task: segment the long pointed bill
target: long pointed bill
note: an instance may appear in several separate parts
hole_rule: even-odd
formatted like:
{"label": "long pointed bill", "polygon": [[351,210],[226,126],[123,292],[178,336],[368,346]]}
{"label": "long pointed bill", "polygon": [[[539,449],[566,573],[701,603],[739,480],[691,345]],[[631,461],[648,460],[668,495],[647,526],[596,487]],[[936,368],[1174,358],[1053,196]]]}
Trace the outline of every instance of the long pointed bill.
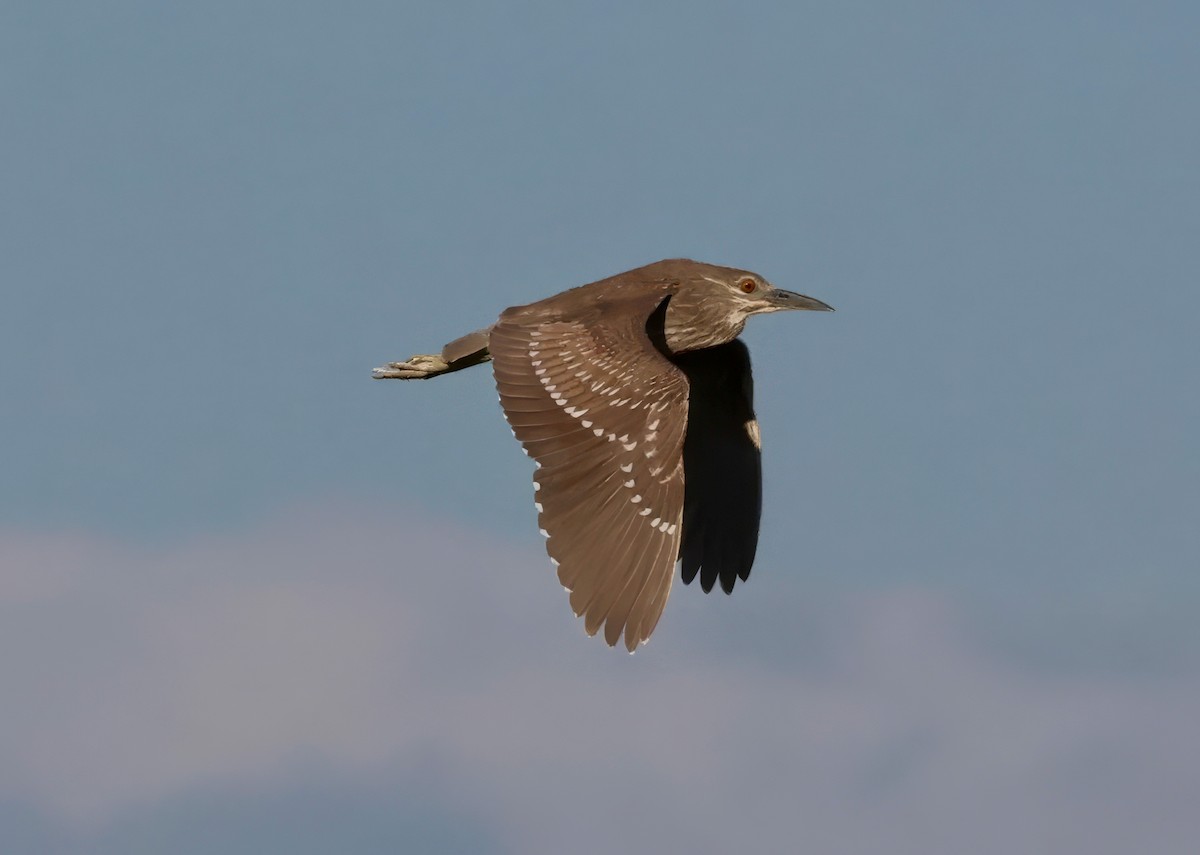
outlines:
{"label": "long pointed bill", "polygon": [[833,307],[817,299],[782,289],[773,288],[767,298],[772,307],[778,310],[797,310],[834,311]]}

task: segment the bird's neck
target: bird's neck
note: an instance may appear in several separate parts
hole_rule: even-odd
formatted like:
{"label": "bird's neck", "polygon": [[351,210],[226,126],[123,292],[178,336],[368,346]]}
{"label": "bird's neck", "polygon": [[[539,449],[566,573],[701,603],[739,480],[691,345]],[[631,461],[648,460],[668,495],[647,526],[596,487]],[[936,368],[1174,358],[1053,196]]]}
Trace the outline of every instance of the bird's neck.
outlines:
{"label": "bird's neck", "polygon": [[731,313],[723,306],[702,303],[677,307],[672,303],[667,309],[664,327],[664,336],[667,347],[672,353],[680,353],[712,347],[727,343],[742,333],[747,317],[739,313]]}

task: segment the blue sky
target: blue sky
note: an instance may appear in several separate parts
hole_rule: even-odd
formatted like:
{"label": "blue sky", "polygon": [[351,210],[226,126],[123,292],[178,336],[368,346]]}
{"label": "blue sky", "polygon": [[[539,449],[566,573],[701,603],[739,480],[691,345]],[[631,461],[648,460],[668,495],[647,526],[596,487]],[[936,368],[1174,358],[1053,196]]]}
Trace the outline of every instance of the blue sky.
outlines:
{"label": "blue sky", "polygon": [[[189,7],[9,2],[0,14],[0,233],[3,237],[0,385],[6,404],[0,472],[0,678],[18,690],[0,727],[0,841],[9,851],[286,851],[366,851],[417,840],[430,850],[553,852],[621,846],[623,829],[658,848],[725,851],[734,839],[777,849],[799,811],[818,851],[975,851],[985,835],[1002,851],[1185,851],[1200,829],[1179,792],[1200,792],[1192,725],[1200,708],[1200,482],[1197,318],[1200,314],[1200,115],[1195,108],[1200,12],[1184,3],[555,4],[211,3]],[[677,586],[652,644],[630,659],[582,637],[546,562],[532,511],[529,464],[507,432],[484,368],[424,384],[372,383],[369,369],[487,324],[504,308],[667,256],[742,266],[837,306],[836,315],[755,319],[749,329],[768,470],[762,543],[752,582],[728,599]],[[736,791],[719,834],[713,826],[723,782]]]}

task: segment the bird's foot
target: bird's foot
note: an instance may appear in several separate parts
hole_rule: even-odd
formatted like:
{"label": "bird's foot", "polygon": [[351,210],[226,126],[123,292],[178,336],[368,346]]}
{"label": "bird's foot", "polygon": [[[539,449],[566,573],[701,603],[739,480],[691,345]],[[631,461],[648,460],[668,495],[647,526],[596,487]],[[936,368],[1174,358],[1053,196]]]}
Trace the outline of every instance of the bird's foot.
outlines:
{"label": "bird's foot", "polygon": [[444,373],[450,369],[450,365],[438,355],[413,355],[408,361],[398,362],[391,362],[384,366],[373,369],[372,375],[374,379],[426,379]]}

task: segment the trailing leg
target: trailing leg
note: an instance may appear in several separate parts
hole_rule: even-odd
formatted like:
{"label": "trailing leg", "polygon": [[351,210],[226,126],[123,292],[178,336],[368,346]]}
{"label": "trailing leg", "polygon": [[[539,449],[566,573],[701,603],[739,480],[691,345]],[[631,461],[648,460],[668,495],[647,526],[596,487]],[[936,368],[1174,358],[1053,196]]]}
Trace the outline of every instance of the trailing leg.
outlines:
{"label": "trailing leg", "polygon": [[417,354],[402,362],[393,362],[374,369],[372,375],[374,379],[426,379],[488,362],[492,358],[488,348],[488,337],[491,331],[490,327],[469,334],[447,344],[439,354]]}

